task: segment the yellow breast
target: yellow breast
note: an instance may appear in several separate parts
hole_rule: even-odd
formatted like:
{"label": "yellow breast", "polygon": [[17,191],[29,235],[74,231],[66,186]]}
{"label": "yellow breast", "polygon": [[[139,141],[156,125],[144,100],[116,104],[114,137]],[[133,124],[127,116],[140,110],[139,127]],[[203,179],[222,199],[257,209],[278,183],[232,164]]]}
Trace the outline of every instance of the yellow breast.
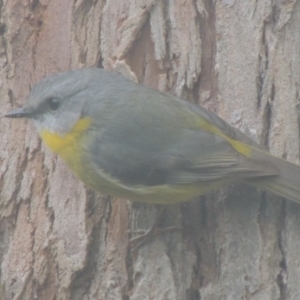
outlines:
{"label": "yellow breast", "polygon": [[82,148],[81,141],[82,143],[82,134],[90,127],[91,123],[91,118],[81,118],[76,124],[68,134],[62,135],[47,130],[43,130],[40,134],[43,141],[51,150],[63,158],[74,171],[78,171],[76,169],[80,167],[80,160]]}

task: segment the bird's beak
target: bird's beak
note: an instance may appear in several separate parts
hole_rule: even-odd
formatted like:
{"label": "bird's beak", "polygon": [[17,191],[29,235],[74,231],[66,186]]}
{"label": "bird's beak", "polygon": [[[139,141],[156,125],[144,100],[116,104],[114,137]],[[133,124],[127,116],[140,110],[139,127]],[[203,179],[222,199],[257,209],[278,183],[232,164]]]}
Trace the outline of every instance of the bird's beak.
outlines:
{"label": "bird's beak", "polygon": [[23,106],[25,107],[18,108],[9,112],[10,113],[5,114],[4,117],[13,118],[26,118],[31,116],[33,112],[29,107]]}

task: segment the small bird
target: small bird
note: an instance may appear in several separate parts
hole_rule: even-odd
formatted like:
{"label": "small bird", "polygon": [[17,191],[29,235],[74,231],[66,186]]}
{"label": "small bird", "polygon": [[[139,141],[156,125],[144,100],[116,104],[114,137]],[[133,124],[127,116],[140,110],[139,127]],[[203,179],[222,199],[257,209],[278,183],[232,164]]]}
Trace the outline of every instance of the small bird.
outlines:
{"label": "small bird", "polygon": [[243,182],[300,203],[300,167],[270,154],[247,136],[204,108],[131,81],[116,73],[96,68],[86,68],[66,72],[46,78],[32,88],[27,104],[6,114],[10,118],[27,118],[33,121],[44,143],[64,160],[77,177],[96,191],[131,200],[156,204],[171,204],[187,201],[211,191],[218,187],[234,182]]}

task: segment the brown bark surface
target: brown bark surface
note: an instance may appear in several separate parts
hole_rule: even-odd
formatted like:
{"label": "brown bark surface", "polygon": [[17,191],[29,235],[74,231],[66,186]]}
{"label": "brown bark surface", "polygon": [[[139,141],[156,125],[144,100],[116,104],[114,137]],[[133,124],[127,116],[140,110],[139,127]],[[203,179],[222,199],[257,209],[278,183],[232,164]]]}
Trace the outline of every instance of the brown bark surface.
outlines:
{"label": "brown bark surface", "polygon": [[[52,155],[41,143],[32,125],[24,120],[11,120],[0,118],[0,299],[11,300],[93,299],[108,300],[171,300],[300,299],[300,206],[245,186],[232,186],[188,203],[168,207],[161,226],[181,226],[183,230],[157,236],[133,253],[128,250],[129,230],[148,228],[155,218],[157,207],[98,195],[87,189],[74,177],[61,160]],[[32,85],[47,75],[68,69],[94,66],[114,69],[135,80],[191,101],[200,103],[265,146],[274,154],[294,162],[299,161],[300,1],[238,1],[178,0],[170,1],[148,0],[11,0],[0,2],[0,115],[24,103]]]}

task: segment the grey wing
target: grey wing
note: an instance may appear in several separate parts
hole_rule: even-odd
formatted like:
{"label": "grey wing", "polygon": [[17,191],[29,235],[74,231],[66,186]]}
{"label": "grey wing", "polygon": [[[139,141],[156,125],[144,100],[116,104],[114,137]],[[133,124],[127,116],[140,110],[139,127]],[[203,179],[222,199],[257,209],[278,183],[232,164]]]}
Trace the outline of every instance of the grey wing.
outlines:
{"label": "grey wing", "polygon": [[91,152],[93,156],[93,161],[99,168],[125,184],[130,186],[145,185],[150,186],[161,185],[192,184],[198,182],[218,181],[225,178],[233,180],[235,178],[239,180],[264,176],[276,175],[277,171],[273,166],[262,162],[247,159],[234,150],[228,142],[219,136],[205,131],[186,129],[180,132],[173,132],[170,128],[148,127],[140,128],[135,122],[127,120],[126,126],[116,123],[110,127],[106,127],[106,131],[101,133],[91,146]]}

